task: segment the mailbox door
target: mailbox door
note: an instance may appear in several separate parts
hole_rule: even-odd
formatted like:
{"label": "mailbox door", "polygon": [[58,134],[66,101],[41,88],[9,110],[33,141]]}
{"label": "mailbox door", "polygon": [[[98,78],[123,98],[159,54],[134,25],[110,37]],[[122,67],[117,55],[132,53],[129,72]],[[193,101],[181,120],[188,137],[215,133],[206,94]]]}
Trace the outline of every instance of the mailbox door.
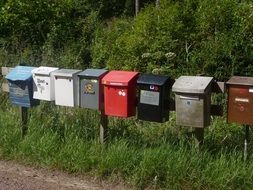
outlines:
{"label": "mailbox door", "polygon": [[30,102],[28,89],[28,85],[20,83],[16,82],[18,83],[9,83],[10,95],[10,97],[12,104],[24,107],[30,107]]}
{"label": "mailbox door", "polygon": [[203,95],[183,94],[176,94],[176,121],[178,125],[196,127],[204,127],[205,125],[204,116],[205,118],[204,111],[204,97]]}
{"label": "mailbox door", "polygon": [[10,99],[12,103],[12,104],[17,105],[23,107],[31,107],[39,104],[39,101],[34,99],[33,98],[33,89],[32,91],[33,81],[31,80],[27,81],[19,82],[9,82],[10,95]]}
{"label": "mailbox door", "polygon": [[86,108],[95,109],[99,109],[99,84],[99,80],[95,79],[81,79],[81,87],[80,91],[81,101],[81,107]]}
{"label": "mailbox door", "polygon": [[163,118],[162,107],[161,102],[162,104],[162,97],[161,88],[160,86],[150,85],[140,85],[139,88],[138,115],[138,119],[149,121],[162,122],[163,122]]}
{"label": "mailbox door", "polygon": [[253,87],[238,85],[230,85],[228,91],[228,114],[227,116],[228,122],[233,122],[241,124],[246,124],[250,125],[253,124]]}
{"label": "mailbox door", "polygon": [[105,114],[107,115],[123,117],[127,117],[130,116],[128,112],[128,90],[126,86],[113,86],[105,85],[104,87],[104,91],[105,109]]}
{"label": "mailbox door", "polygon": [[51,97],[51,81],[49,76],[44,75],[35,75],[34,78],[34,90],[33,88],[34,92],[33,97],[37,99],[45,100],[49,101],[54,100],[54,97]]}
{"label": "mailbox door", "polygon": [[74,87],[73,78],[67,77],[63,77],[55,76],[55,101],[56,105],[68,106],[72,107],[75,105],[74,102]]}

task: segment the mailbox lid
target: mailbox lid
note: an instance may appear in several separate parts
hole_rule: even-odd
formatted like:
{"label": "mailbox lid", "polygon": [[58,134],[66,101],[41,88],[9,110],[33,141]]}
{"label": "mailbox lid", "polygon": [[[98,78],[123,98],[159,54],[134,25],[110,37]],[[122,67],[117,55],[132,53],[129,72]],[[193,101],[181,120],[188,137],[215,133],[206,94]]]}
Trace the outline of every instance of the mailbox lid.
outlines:
{"label": "mailbox lid", "polygon": [[213,80],[214,80],[213,77],[192,76],[191,76],[182,76],[178,78],[172,87],[172,91],[174,92],[183,93],[203,94],[205,94],[209,88]]}
{"label": "mailbox lid", "polygon": [[102,84],[114,86],[128,86],[130,82],[134,80],[139,74],[138,72],[126,71],[110,71],[109,73],[105,75],[102,79]]}
{"label": "mailbox lid", "polygon": [[59,69],[61,70],[57,70],[53,72],[54,77],[55,76],[62,77],[66,77],[71,78],[78,73],[82,71],[81,70],[71,69]]}
{"label": "mailbox lid", "polygon": [[7,74],[5,78],[10,81],[26,81],[32,79],[32,70],[33,70],[37,67],[23,66],[16,66],[15,68],[10,71],[11,72]]}
{"label": "mailbox lid", "polygon": [[228,85],[240,85],[249,86],[253,86],[253,77],[236,76],[235,76],[231,77],[226,83]]}
{"label": "mailbox lid", "polygon": [[52,67],[48,67],[42,66],[33,70],[32,71],[33,74],[38,75],[42,75],[49,76],[51,72],[58,70],[60,68]]}
{"label": "mailbox lid", "polygon": [[109,70],[101,69],[88,69],[84,70],[85,71],[79,73],[78,76],[81,78],[99,78],[99,79],[103,77],[108,71]]}
{"label": "mailbox lid", "polygon": [[137,82],[137,84],[143,84],[152,85],[156,85],[160,86],[164,85],[168,82],[169,82],[170,77],[162,75],[158,75],[146,74],[141,74],[138,79]]}

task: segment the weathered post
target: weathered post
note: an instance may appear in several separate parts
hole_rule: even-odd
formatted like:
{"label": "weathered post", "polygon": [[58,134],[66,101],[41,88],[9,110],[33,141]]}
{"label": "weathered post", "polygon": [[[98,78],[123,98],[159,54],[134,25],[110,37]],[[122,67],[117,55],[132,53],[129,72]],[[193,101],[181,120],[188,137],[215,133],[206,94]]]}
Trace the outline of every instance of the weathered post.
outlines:
{"label": "weathered post", "polygon": [[104,110],[101,110],[100,119],[100,142],[101,144],[105,144],[107,140],[108,136],[108,117],[109,116],[105,115]]}
{"label": "weathered post", "polygon": [[21,123],[21,134],[22,138],[26,135],[27,131],[28,114],[28,108],[26,107],[20,107]]}
{"label": "weathered post", "polygon": [[194,132],[195,138],[195,145],[198,149],[202,144],[203,146],[204,138],[204,128],[195,128]]}

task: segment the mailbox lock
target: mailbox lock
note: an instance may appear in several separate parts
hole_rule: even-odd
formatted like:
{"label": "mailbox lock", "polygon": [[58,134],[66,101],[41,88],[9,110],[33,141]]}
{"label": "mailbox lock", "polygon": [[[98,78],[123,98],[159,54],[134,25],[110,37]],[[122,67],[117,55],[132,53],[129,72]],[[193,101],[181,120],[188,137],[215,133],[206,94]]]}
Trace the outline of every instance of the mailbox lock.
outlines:
{"label": "mailbox lock", "polygon": [[244,106],[240,106],[240,111],[243,112],[245,110]]}

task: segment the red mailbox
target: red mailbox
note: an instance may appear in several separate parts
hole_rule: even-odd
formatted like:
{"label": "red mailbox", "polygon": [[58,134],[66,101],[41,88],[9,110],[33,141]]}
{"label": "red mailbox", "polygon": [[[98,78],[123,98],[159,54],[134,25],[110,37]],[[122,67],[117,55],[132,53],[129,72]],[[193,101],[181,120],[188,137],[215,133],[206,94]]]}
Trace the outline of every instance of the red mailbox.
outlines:
{"label": "red mailbox", "polygon": [[102,78],[102,83],[104,86],[104,93],[105,113],[106,115],[122,117],[127,117],[134,116],[136,113],[136,88],[137,78],[139,73],[137,72],[121,71],[111,71]]}

